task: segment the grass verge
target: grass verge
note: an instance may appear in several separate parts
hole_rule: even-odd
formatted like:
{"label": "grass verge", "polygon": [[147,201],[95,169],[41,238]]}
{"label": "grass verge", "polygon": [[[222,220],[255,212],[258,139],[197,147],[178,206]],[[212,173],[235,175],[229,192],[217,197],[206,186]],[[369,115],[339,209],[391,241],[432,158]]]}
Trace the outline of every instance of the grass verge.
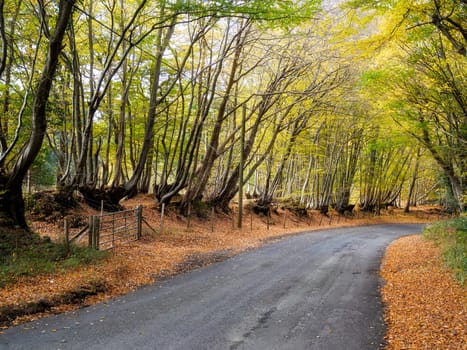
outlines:
{"label": "grass verge", "polygon": [[443,258],[448,267],[454,271],[456,277],[464,287],[467,280],[467,216],[463,215],[458,218],[434,223],[426,226],[424,230],[424,236],[429,239],[434,241],[441,247]]}
{"label": "grass verge", "polygon": [[42,238],[37,234],[20,230],[11,230],[0,227],[0,288],[10,283],[15,283],[21,276],[33,276],[45,273],[51,273],[58,272],[97,261],[106,256],[106,253],[83,247],[53,242],[47,238]]}

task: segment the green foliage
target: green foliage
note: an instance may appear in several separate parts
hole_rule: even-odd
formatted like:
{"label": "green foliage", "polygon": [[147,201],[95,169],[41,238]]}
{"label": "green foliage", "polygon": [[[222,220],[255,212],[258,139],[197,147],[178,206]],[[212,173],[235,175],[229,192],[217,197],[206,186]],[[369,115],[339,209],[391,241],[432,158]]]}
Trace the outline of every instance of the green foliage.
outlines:
{"label": "green foliage", "polygon": [[[444,202],[448,210],[462,210],[462,193],[465,192],[464,179],[466,171],[464,133],[462,119],[465,115],[466,68],[465,59],[459,59],[459,48],[455,44],[457,35],[455,30],[446,35],[447,28],[453,29],[446,23],[452,20],[456,23],[463,23],[460,19],[464,10],[456,2],[448,0],[415,2],[400,0],[384,0],[380,1],[362,0],[355,0],[346,2],[348,7],[360,9],[362,16],[374,16],[373,30],[368,38],[364,37],[361,42],[370,47],[370,43],[378,43],[378,50],[373,58],[368,54],[368,69],[360,74],[359,94],[371,106],[371,113],[384,123],[385,137],[395,138],[395,131],[400,134],[397,138],[402,141],[410,135],[412,139],[409,144],[419,143],[427,150],[445,173],[446,187]],[[447,22],[438,25],[433,19],[440,15]],[[401,135],[405,130],[407,136]]]}
{"label": "green foliage", "polygon": [[382,70],[369,70],[364,72],[363,72],[360,77],[360,83],[362,87],[368,87],[366,86],[372,87],[372,86],[381,84],[384,80],[388,78],[387,72],[386,72]]}
{"label": "green foliage", "polygon": [[443,257],[448,267],[453,270],[457,278],[462,283],[460,284],[465,285],[467,278],[467,216],[464,215],[455,219],[435,223],[428,226],[424,230],[424,234],[426,238],[433,240],[442,247],[443,253]]}
{"label": "green foliage", "polygon": [[343,6],[345,8],[359,9],[372,10],[387,10],[392,8],[393,6],[395,1],[391,0],[391,1],[369,0],[352,0],[350,1],[346,1]]}
{"label": "green foliage", "polygon": [[52,153],[47,147],[43,147],[36,158],[30,169],[30,178],[31,186],[34,186],[36,188],[51,188],[55,185],[56,181],[56,175],[57,161]]}
{"label": "green foliage", "polygon": [[195,14],[204,13],[221,17],[238,16],[244,16],[256,20],[260,20],[273,21],[280,20],[281,23],[275,23],[274,25],[282,24],[284,25],[295,24],[311,18],[318,9],[321,1],[317,0],[296,1],[286,0],[277,1],[269,0],[256,0],[235,2],[230,0],[217,0],[213,1],[195,0],[186,1],[178,0],[169,5],[173,10],[182,13],[191,13]]}
{"label": "green foliage", "polygon": [[0,287],[10,283],[14,283],[20,276],[32,276],[44,273],[52,273],[94,262],[103,258],[108,254],[105,252],[97,251],[89,248],[52,242],[49,238],[42,238],[37,235],[22,231],[1,229],[0,234]]}

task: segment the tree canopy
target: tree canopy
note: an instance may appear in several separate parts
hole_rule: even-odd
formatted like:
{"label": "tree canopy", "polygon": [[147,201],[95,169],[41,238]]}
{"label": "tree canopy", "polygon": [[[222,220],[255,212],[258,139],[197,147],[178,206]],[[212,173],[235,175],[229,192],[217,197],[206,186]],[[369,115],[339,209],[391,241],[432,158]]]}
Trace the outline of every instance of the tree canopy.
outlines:
{"label": "tree canopy", "polygon": [[385,205],[400,205],[436,197],[434,190],[443,191],[444,204],[451,210],[464,210],[466,162],[466,5],[465,1],[435,0],[421,2],[356,0],[339,2],[339,7],[330,1],[233,1],[131,0],[30,2],[18,0],[0,2],[0,188],[0,210],[4,222],[26,227],[21,186],[27,176],[46,168],[59,191],[70,195],[79,190],[91,205],[100,206],[104,200],[106,210],[118,210],[120,198],[141,192],[154,194],[155,201],[166,204],[178,197],[181,213],[203,204],[225,210],[241,189],[258,200],[259,206],[267,207],[278,196],[324,212],[331,206],[343,214],[358,203],[365,210],[378,210]]}

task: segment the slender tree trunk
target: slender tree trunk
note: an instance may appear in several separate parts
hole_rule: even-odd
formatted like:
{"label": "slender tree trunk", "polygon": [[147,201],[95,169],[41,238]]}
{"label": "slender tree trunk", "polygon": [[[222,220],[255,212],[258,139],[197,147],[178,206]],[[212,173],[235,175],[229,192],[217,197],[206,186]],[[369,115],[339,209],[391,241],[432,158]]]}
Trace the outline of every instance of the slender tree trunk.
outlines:
{"label": "slender tree trunk", "polygon": [[406,205],[403,212],[407,213],[410,211],[410,207],[412,204],[416,204],[417,203],[412,203],[412,199],[414,196],[413,194],[418,176],[418,172],[421,153],[420,147],[419,149],[418,147],[417,151],[415,167],[413,172],[412,179],[409,186],[409,190]]}
{"label": "slender tree trunk", "polygon": [[423,134],[423,140],[425,145],[428,149],[436,161],[443,171],[447,178],[454,197],[456,201],[457,210],[460,212],[464,211],[463,197],[464,191],[461,180],[456,174],[452,164],[451,165],[450,161],[443,158],[438,151],[431,141],[428,131],[425,128],[422,130]]}
{"label": "slender tree trunk", "polygon": [[11,41],[13,40],[16,32],[16,23],[22,3],[22,1],[18,1],[14,14],[10,22],[9,34],[10,40],[6,37],[5,28],[6,24],[4,20],[4,0],[0,1],[0,30],[2,42],[2,56],[0,68],[0,78],[5,72],[5,85],[2,104],[2,113],[0,117],[0,144],[2,153],[6,151],[8,147],[7,143],[9,126],[10,100],[10,90],[12,70],[14,61],[14,48]]}
{"label": "slender tree trunk", "polygon": [[231,97],[231,93],[236,81],[236,75],[240,67],[240,56],[242,52],[245,38],[242,33],[247,27],[245,25],[237,35],[234,57],[230,68],[229,77],[225,89],[224,95],[218,108],[216,118],[206,152],[200,166],[196,171],[194,177],[196,181],[185,194],[181,206],[181,210],[185,211],[189,203],[193,201],[200,200],[205,190],[215,161],[219,155],[218,151],[219,141],[228,103]]}
{"label": "slender tree trunk", "polygon": [[[117,149],[115,154],[114,177],[112,187],[118,186],[122,183],[123,173],[122,165],[124,157],[124,150],[126,127],[126,110],[128,102],[129,93],[128,74],[128,60],[126,57],[122,65],[121,97],[118,125],[116,132],[116,137]],[[124,4],[122,0],[120,2],[120,31],[124,30]],[[126,40],[122,44],[122,50],[124,53],[127,49]]]}
{"label": "slender tree trunk", "polygon": [[32,107],[32,128],[30,136],[16,160],[11,172],[0,177],[0,218],[3,224],[12,224],[27,229],[28,227],[24,215],[24,203],[22,193],[22,183],[29,169],[39,152],[46,132],[47,124],[46,106],[50,93],[60,54],[63,47],[63,38],[69,23],[72,19],[72,12],[75,0],[62,0],[59,4],[59,11],[54,33],[50,38],[46,61],[36,91]]}
{"label": "slender tree trunk", "polygon": [[105,154],[104,159],[102,163],[102,187],[106,186],[109,181],[111,176],[110,163],[110,146],[112,137],[114,121],[113,110],[113,102],[112,85],[109,85],[108,96],[108,104],[107,108],[108,112],[108,122],[106,139]]}
{"label": "slender tree trunk", "polygon": [[200,198],[205,189],[215,160],[218,156],[218,148],[222,125],[225,118],[224,117],[229,96],[238,62],[239,61],[235,60],[232,69],[230,77],[230,82],[227,87],[223,100],[219,108],[216,121],[213,129],[207,151],[200,168],[198,169],[196,177],[198,180],[197,184],[192,188],[192,192],[187,196],[188,201]]}
{"label": "slender tree trunk", "polygon": [[243,196],[244,178],[243,174],[244,170],[244,165],[245,159],[244,155],[245,141],[245,129],[246,109],[246,105],[243,105],[241,123],[241,128],[240,157],[239,170],[240,168],[238,187],[239,187],[238,194],[239,201],[238,208],[238,218],[237,227],[242,228],[243,204]]}
{"label": "slender tree trunk", "polygon": [[125,193],[132,196],[137,190],[137,185],[145,168],[147,159],[151,148],[153,145],[154,127],[157,114],[157,108],[161,101],[158,95],[160,87],[160,78],[163,55],[167,47],[174,32],[176,21],[176,17],[173,17],[172,21],[168,27],[164,36],[163,28],[159,29],[158,37],[157,52],[152,72],[152,80],[148,113],[142,149],[139,155],[138,162],[130,180],[124,184]]}

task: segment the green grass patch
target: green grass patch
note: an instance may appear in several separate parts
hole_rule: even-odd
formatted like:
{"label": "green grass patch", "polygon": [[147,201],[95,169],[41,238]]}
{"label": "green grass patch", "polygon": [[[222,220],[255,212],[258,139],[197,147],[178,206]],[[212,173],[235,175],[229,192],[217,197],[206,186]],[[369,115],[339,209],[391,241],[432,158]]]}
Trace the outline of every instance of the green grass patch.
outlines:
{"label": "green grass patch", "polygon": [[467,216],[464,215],[458,218],[439,222],[428,225],[424,230],[424,236],[429,239],[433,240],[442,247],[443,258],[449,268],[453,270],[457,279],[458,279],[463,286],[465,286],[467,279]]}
{"label": "green grass patch", "polygon": [[106,256],[106,252],[98,251],[85,247],[81,247],[74,245],[67,245],[63,243],[56,243],[47,238],[42,238],[37,234],[20,230],[12,230],[0,228],[0,287],[13,283],[21,276],[33,276],[45,273],[53,273],[62,271],[95,262]]}

